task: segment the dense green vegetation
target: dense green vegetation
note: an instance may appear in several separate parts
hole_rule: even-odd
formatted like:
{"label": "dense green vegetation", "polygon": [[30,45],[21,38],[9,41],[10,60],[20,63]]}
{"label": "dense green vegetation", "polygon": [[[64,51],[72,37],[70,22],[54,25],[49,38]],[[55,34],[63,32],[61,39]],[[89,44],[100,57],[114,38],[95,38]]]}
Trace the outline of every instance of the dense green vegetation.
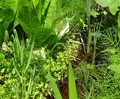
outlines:
{"label": "dense green vegetation", "polygon": [[120,99],[120,49],[120,0],[0,0],[0,99],[78,99]]}

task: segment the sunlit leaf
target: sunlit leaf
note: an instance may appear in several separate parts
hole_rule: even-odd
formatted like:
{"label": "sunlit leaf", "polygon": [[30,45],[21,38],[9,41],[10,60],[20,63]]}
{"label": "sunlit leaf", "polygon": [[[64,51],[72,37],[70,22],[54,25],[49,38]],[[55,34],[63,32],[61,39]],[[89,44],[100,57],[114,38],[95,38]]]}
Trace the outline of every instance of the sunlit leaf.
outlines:
{"label": "sunlit leaf", "polygon": [[120,5],[120,0],[95,0],[97,3],[103,7],[109,7],[110,12],[114,15],[116,14],[116,13],[119,9],[118,8]]}
{"label": "sunlit leaf", "polygon": [[100,14],[94,10],[91,10],[91,14],[92,16],[96,17]]}
{"label": "sunlit leaf", "polygon": [[111,1],[114,1],[112,0],[95,0],[98,4],[104,7],[105,7],[109,5]]}
{"label": "sunlit leaf", "polygon": [[40,45],[50,36],[52,29],[50,28],[45,28],[42,26],[41,25],[41,24],[36,13],[34,8],[30,8],[26,6],[22,8],[21,8],[19,12],[18,20],[23,29],[27,35],[28,38],[31,37],[36,40],[34,41],[36,42]]}
{"label": "sunlit leaf", "polygon": [[14,11],[14,14],[16,12],[18,4],[18,0],[6,0],[5,5],[6,7]]}

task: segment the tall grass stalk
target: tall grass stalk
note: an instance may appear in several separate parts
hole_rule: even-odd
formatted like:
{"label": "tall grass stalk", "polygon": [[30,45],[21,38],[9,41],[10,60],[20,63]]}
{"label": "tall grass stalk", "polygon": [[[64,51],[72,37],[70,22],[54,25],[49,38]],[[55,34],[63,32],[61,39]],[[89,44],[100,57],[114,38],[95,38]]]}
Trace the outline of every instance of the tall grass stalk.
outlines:
{"label": "tall grass stalk", "polygon": [[31,95],[33,83],[34,83],[34,79],[36,67],[34,65],[33,73],[31,77],[28,85],[28,90],[27,88],[25,99],[29,99],[29,95]]}
{"label": "tall grass stalk", "polygon": [[[25,57],[26,53],[25,55],[25,45],[23,41],[19,41],[18,34],[17,36],[17,32],[14,28],[14,35],[16,36],[13,36],[14,45],[13,46],[14,52],[15,50],[13,64],[15,68],[17,75],[18,75],[16,89],[16,98],[19,99],[29,99],[31,95],[32,91],[32,85],[33,87],[35,72],[36,68],[35,65],[32,71],[32,73],[31,73],[29,78],[27,78],[28,76],[27,77],[28,73],[27,75],[28,72],[27,71],[30,65],[31,59],[32,59],[32,55],[34,44],[33,42],[30,49],[30,52],[29,52],[27,57],[29,58],[25,59],[26,55]],[[16,63],[16,62],[19,62],[17,66]],[[19,67],[21,68],[19,71]]]}
{"label": "tall grass stalk", "polygon": [[91,5],[91,0],[86,0],[86,9],[88,21],[88,38],[87,49],[87,53],[90,53],[90,47],[92,35],[90,27],[90,17]]}
{"label": "tall grass stalk", "polygon": [[32,58],[32,54],[34,45],[34,41],[31,46],[31,50],[30,51],[28,60],[26,66],[24,73],[26,72],[30,64]]}
{"label": "tall grass stalk", "polygon": [[96,45],[97,41],[97,37],[98,38],[100,34],[99,33],[100,28],[100,24],[96,24],[94,27],[94,32],[93,30],[94,34],[94,42],[93,40],[94,45],[93,58],[92,64],[94,65],[95,61],[96,53],[97,45],[96,47],[97,43]]}

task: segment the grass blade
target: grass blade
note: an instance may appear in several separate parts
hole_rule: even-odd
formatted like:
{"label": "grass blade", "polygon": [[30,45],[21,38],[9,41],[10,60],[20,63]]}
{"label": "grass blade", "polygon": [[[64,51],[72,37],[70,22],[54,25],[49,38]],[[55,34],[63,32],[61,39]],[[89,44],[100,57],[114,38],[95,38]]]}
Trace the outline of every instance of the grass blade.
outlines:
{"label": "grass blade", "polygon": [[31,46],[31,49],[29,53],[29,57],[27,63],[26,68],[24,72],[25,73],[29,67],[32,57],[32,55],[34,44],[34,40]]}
{"label": "grass blade", "polygon": [[56,99],[62,99],[62,97],[59,91],[59,89],[58,89],[53,77],[50,75],[50,74],[49,72],[50,83],[52,88],[54,92],[55,98]]}
{"label": "grass blade", "polygon": [[30,80],[28,86],[28,90],[27,88],[25,99],[29,99],[30,97],[29,96],[31,95],[33,87],[35,74],[36,67],[34,65],[33,73],[31,77],[30,76]]}
{"label": "grass blade", "polygon": [[69,76],[68,74],[68,79],[69,87],[68,85],[69,91],[69,99],[78,99],[77,96],[76,86],[75,81],[74,75],[71,63],[70,62],[69,69],[69,74],[68,72]]}

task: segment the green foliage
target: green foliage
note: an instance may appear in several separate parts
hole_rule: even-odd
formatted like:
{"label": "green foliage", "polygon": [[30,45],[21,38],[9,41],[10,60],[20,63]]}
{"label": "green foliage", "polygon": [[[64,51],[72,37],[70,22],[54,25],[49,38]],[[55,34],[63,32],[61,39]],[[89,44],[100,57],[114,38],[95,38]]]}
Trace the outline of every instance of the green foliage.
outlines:
{"label": "green foliage", "polygon": [[[42,26],[46,23],[45,22],[48,12],[51,2],[50,1],[45,9],[45,11],[44,11],[43,10],[43,8],[39,9],[38,14],[37,12],[36,14],[36,7],[35,9],[33,2],[31,1],[29,1],[25,4],[27,5],[24,5],[18,10],[19,14],[17,20],[18,18],[18,21],[29,38],[31,38],[35,40],[35,42],[36,42],[40,45],[44,43],[51,34],[53,30],[52,29],[50,25],[50,27],[46,27]],[[43,4],[47,4],[44,0],[43,3]],[[38,5],[40,1],[41,3],[41,0],[39,0]],[[40,11],[42,11],[44,12],[41,12],[39,12]]]}
{"label": "green foliage", "polygon": [[120,32],[119,27],[119,21],[120,19],[119,14],[118,10],[119,12],[120,1],[118,0],[105,0],[107,1],[101,0],[95,0],[97,3],[103,7],[109,7],[110,12],[114,15],[116,15],[117,11],[118,12],[118,16],[117,20],[118,24],[118,35],[120,39],[120,35],[119,30]]}
{"label": "green foliage", "polygon": [[4,24],[4,29],[6,30],[11,22],[14,20],[15,11],[17,10],[17,0],[14,0],[10,1],[12,0],[7,0],[7,2],[3,1],[0,2],[1,7],[0,10],[0,18]]}
{"label": "green foliage", "polygon": [[[76,86],[75,82],[74,75],[71,63],[69,63],[69,68],[68,66],[69,70],[69,74],[68,75],[69,79],[68,77],[69,81],[68,79],[69,87],[68,85],[69,91],[69,99],[74,99],[72,98],[77,99],[77,95]],[[54,91],[55,99],[62,99],[61,95],[58,88],[57,87],[53,78],[49,73],[50,79],[50,83],[53,90]]]}
{"label": "green foliage", "polygon": [[[68,16],[72,16],[71,19],[71,23],[75,25],[80,25],[81,26],[79,21],[81,20],[79,19],[83,19],[84,20],[86,16],[86,4],[85,0],[62,0],[67,3],[64,3],[68,6],[67,7],[66,9],[70,9],[67,11],[69,11]],[[68,3],[68,1],[69,1],[69,2]]]}
{"label": "green foliage", "polygon": [[80,66],[76,73],[77,73],[77,78],[80,84],[82,84],[84,91],[84,93],[83,93],[86,99],[108,99],[108,98],[112,99],[116,99],[120,97],[119,92],[120,88],[119,87],[119,83],[120,81],[117,77],[117,79],[114,77],[115,73],[109,69],[108,68],[110,67],[103,64],[99,64],[95,66],[89,64],[85,62],[82,62],[80,65]]}
{"label": "green foliage", "polygon": [[105,0],[107,1],[101,0],[95,0],[97,3],[104,7],[109,7],[110,12],[114,15],[116,14],[116,12],[120,9],[118,8],[120,5],[120,1],[118,0]]}
{"label": "green foliage", "polygon": [[91,64],[85,62],[81,62],[80,65],[80,66],[77,72],[77,77],[79,81],[80,84],[82,84],[84,89],[86,98],[91,99],[89,98],[96,99],[116,99],[120,97],[119,92],[120,88],[119,85],[120,79],[119,72],[120,74],[119,67],[119,56],[120,58],[119,51],[119,40],[117,28],[115,26],[107,29],[104,31],[103,29],[100,38],[98,39],[101,44],[99,44],[100,47],[103,46],[99,53],[97,53],[98,55],[101,54],[103,59],[95,60],[99,63],[95,63],[95,65],[91,65]]}
{"label": "green foliage", "polygon": [[[0,98],[3,99],[45,99],[48,95],[52,96],[53,91],[56,99],[62,99],[62,98],[56,84],[68,76],[69,98],[72,99],[77,99],[79,96],[79,88],[76,89],[75,77],[80,85],[82,85],[83,91],[81,92],[86,99],[118,99],[120,96],[120,89],[119,85],[120,81],[120,65],[119,61],[120,53],[119,45],[120,41],[120,15],[119,10],[120,0],[105,0],[107,1],[99,0],[95,0],[101,7],[95,5],[95,10],[91,9],[94,4],[91,0],[28,0],[0,0],[0,47],[1,45],[0,54]],[[115,26],[107,29],[104,25],[103,17],[105,17],[109,16],[109,10],[107,15],[104,16],[104,12],[100,12],[105,10],[102,7],[108,7],[113,16],[118,12],[118,15],[114,22]],[[71,60],[80,61],[79,67],[75,68],[75,75],[78,75],[74,77],[72,66],[70,63]],[[94,58],[91,64],[81,60],[88,60],[89,56]],[[94,17],[99,19],[103,22],[96,24],[96,21],[94,21]],[[25,39],[18,37],[25,31]],[[87,30],[89,30],[88,40],[85,38]],[[10,41],[8,35],[12,35],[12,41]],[[116,20],[118,23],[118,30],[117,32]],[[74,34],[72,33],[76,33],[74,37],[69,37]],[[68,35],[64,35],[67,31]],[[70,26],[70,32],[69,29],[69,24]],[[88,53],[86,53],[86,48],[87,50]],[[83,33],[85,34],[78,34]],[[76,40],[79,39],[80,41]],[[101,55],[101,57],[98,56]]]}
{"label": "green foliage", "polygon": [[92,12],[90,12],[92,16],[96,17],[100,14],[99,13],[93,10],[90,11]]}
{"label": "green foliage", "polygon": [[106,99],[110,98],[111,99],[116,99],[120,97],[119,92],[120,88],[119,87],[119,82],[120,80],[119,79],[115,79],[113,75],[114,73],[104,68],[103,69],[99,69],[98,74],[99,78],[98,79],[93,81],[93,91],[92,89],[93,95],[93,99],[95,98],[102,99],[102,98]]}
{"label": "green foliage", "polygon": [[120,56],[119,49],[115,49],[114,47],[109,49],[108,49],[104,52],[107,52],[109,55],[108,61],[109,63],[108,69],[109,69],[114,72],[114,75],[115,79],[120,79],[120,72],[119,65],[120,67],[119,60],[120,62],[119,58]]}
{"label": "green foliage", "polygon": [[4,42],[4,29],[3,24],[4,23],[0,22],[0,45],[1,47],[3,40]]}
{"label": "green foliage", "polygon": [[[27,39],[26,43],[25,45],[23,41],[20,42],[18,38],[17,32],[18,31],[14,30],[13,42],[6,42],[6,43],[9,48],[7,51],[8,52],[5,52],[1,50],[0,55],[0,73],[2,73],[0,80],[2,80],[6,83],[5,84],[0,86],[0,88],[2,91],[0,94],[0,98],[9,99],[9,97],[14,98],[12,99],[18,98],[20,99],[25,97],[27,99],[31,98],[29,97],[35,98],[39,98],[45,99],[47,95],[51,95],[52,91],[49,85],[49,77],[48,72],[50,69],[50,71],[57,81],[65,78],[67,74],[67,67],[66,65],[68,64],[71,57],[72,51],[71,47],[65,45],[65,50],[62,52],[56,53],[56,58],[51,57],[49,53],[49,51],[45,51],[45,57],[40,56],[43,54],[38,55],[33,53],[35,49],[33,48],[35,44],[31,44],[31,41]],[[53,50],[52,53],[54,52]]]}
{"label": "green foliage", "polygon": [[[11,34],[12,30],[18,26],[19,27],[21,26],[23,30],[24,31],[26,36],[31,39],[34,40],[35,44],[36,45],[41,46],[45,46],[50,42],[47,42],[51,35],[54,35],[54,38],[58,40],[54,40],[53,43],[54,44],[61,38],[57,37],[57,35],[63,30],[60,30],[58,34],[56,32],[55,34],[54,28],[57,28],[53,26],[53,24],[55,25],[59,23],[55,23],[56,20],[64,16],[67,13],[63,12],[63,9],[61,8],[67,5],[62,6],[62,4],[64,3],[59,0],[28,0],[24,1],[18,0],[10,0],[4,1],[1,0],[0,3],[0,21],[2,21],[4,26],[5,31],[6,30],[8,30],[9,34]],[[24,34],[18,31],[21,31],[17,29],[18,34]],[[65,30],[64,33],[66,32]],[[60,36],[62,36],[61,34]]]}

